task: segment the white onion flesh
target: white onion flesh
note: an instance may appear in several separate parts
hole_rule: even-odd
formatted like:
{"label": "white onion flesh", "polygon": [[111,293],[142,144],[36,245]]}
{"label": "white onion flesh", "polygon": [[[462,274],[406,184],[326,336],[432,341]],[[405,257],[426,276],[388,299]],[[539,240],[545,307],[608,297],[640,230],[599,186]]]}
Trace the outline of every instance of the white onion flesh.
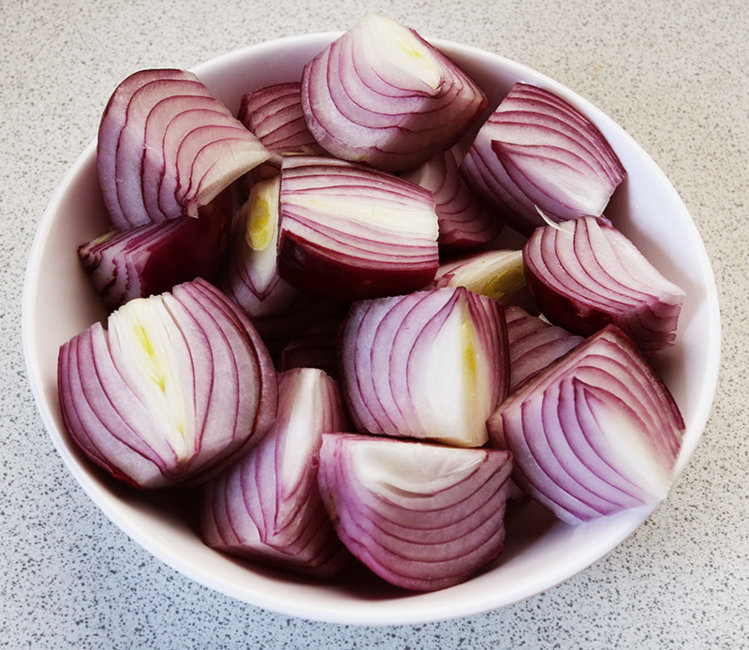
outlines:
{"label": "white onion flesh", "polygon": [[279,401],[277,418],[266,437],[236,463],[204,485],[201,512],[201,527],[204,540],[209,546],[228,553],[302,573],[323,576],[335,575],[344,565],[349,556],[336,536],[321,501],[318,490],[316,458],[320,448],[323,431],[346,431],[346,416],[336,382],[319,369],[306,368],[286,371],[279,375]]}
{"label": "white onion flesh", "polygon": [[63,419],[70,435],[89,458],[115,476],[143,488],[159,488],[203,480],[263,438],[275,415],[277,399],[276,375],[268,352],[246,316],[225,296],[201,278],[175,287],[171,293],[131,301],[109,316],[107,331],[98,322],[61,346],[58,365],[58,388]]}
{"label": "white onion flesh", "polygon": [[410,590],[427,591],[445,588],[465,580],[500,554],[504,541],[504,515],[512,463],[509,452],[488,449],[466,449],[357,435],[325,434],[320,452],[318,481],[321,495],[340,539],[359,560],[390,583]]}
{"label": "white onion flesh", "polygon": [[609,325],[523,384],[503,402],[488,422],[492,445],[512,452],[514,465],[513,478],[522,489],[564,521],[573,525],[633,507],[655,503],[664,498],[670,486],[685,424],[673,397],[631,340],[615,326]]}

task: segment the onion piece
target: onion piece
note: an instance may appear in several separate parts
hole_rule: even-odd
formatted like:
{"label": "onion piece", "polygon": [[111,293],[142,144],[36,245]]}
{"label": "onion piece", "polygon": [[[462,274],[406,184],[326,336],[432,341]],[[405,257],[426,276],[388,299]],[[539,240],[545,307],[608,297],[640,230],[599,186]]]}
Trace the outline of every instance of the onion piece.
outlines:
{"label": "onion piece", "polygon": [[91,460],[117,477],[142,488],[157,488],[201,481],[260,441],[276,415],[277,381],[270,356],[245,314],[213,286],[199,278],[176,286],[171,292],[145,299],[132,300],[109,316],[107,331],[97,322],[61,346],[58,362],[58,390],[63,419],[70,436]]}
{"label": "onion piece", "polygon": [[279,398],[277,419],[266,437],[237,462],[207,483],[202,490],[201,527],[204,541],[213,548],[238,556],[302,573],[328,577],[339,571],[350,557],[334,532],[318,493],[316,457],[321,445],[322,433],[328,431],[346,431],[346,417],[336,382],[319,369],[306,368],[287,371],[279,375]]}
{"label": "onion piece", "polygon": [[337,377],[338,371],[338,355],[337,334],[343,319],[334,314],[327,314],[319,318],[299,335],[288,342],[279,355],[277,367],[281,371],[294,368],[309,367],[322,369],[332,377]]}
{"label": "onion piece", "polygon": [[307,128],[302,109],[300,93],[301,84],[297,81],[270,85],[243,95],[237,117],[260,141],[269,151],[283,155],[297,154],[324,155],[325,151],[316,141]]}
{"label": "onion piece", "polygon": [[673,345],[685,292],[661,275],[625,236],[604,219],[590,217],[536,230],[524,247],[524,260],[528,285],[540,308],[550,321],[574,333],[587,336],[610,322],[624,330],[647,354]]}
{"label": "onion piece", "polygon": [[400,176],[430,191],[434,196],[439,225],[439,237],[438,242],[441,249],[461,249],[472,248],[492,241],[499,235],[503,223],[475,193],[470,190],[459,172],[459,161],[462,156],[457,145],[449,149],[438,153],[416,169],[404,173]]}
{"label": "onion piece", "polygon": [[445,588],[465,580],[500,554],[504,541],[504,516],[512,461],[509,453],[490,449],[466,449],[357,435],[324,434],[320,452],[318,480],[321,494],[339,537],[355,556],[377,574],[394,585],[412,590],[427,591]]}
{"label": "onion piece", "polygon": [[504,315],[501,303],[458,287],[416,292],[410,294],[354,303],[340,330],[340,374],[344,396],[355,426],[359,431],[434,440],[465,447],[482,446],[487,440],[486,419],[506,395],[509,378],[508,358]]}
{"label": "onion piece", "polygon": [[525,281],[522,250],[492,250],[473,254],[443,263],[438,269],[432,287],[450,287],[463,286],[472,291],[496,299],[507,305],[519,304],[532,310],[534,306]]}
{"label": "onion piece", "polygon": [[195,75],[183,70],[160,69],[136,72],[119,85],[110,99],[100,122],[97,149],[97,171],[105,205],[115,227],[121,230],[184,216],[196,217],[200,207],[205,205],[237,178],[268,158],[270,154],[219,100],[215,99]]}
{"label": "onion piece", "polygon": [[387,171],[400,171],[418,166],[440,151],[451,147],[488,104],[484,93],[459,67],[411,29],[379,14],[369,14],[305,65],[303,73],[301,91],[302,106],[309,130],[323,148],[338,158],[365,163]]}
{"label": "onion piece", "polygon": [[221,288],[253,318],[261,318],[281,314],[289,310],[297,295],[297,290],[279,276],[277,262],[280,177],[276,177],[253,184],[249,198],[241,207],[226,269],[226,278]]}
{"label": "onion piece", "polygon": [[549,91],[524,83],[517,83],[481,128],[461,167],[461,172],[468,183],[480,196],[503,211],[502,215],[511,226],[528,235],[535,227],[544,225],[544,217],[557,222],[585,216],[600,216],[617,186],[627,175],[617,156],[597,127],[575,107]]}
{"label": "onion piece", "polygon": [[505,315],[507,326],[510,367],[510,392],[514,392],[525,380],[543,370],[554,361],[564,355],[583,341],[583,337],[575,335],[560,327],[552,325],[543,319],[528,313],[521,307],[513,305],[506,308]]}
{"label": "onion piece", "polygon": [[573,525],[632,507],[655,503],[665,497],[673,478],[673,471],[684,429],[684,422],[674,399],[632,341],[618,327],[608,325],[550,366],[527,381],[504,401],[488,421],[492,445],[510,450],[514,463],[513,478],[528,494],[551,510],[558,518]]}
{"label": "onion piece", "polygon": [[296,156],[284,159],[281,182],[280,207],[279,274],[292,285],[320,297],[343,301],[402,293],[421,288],[431,281],[438,267],[438,225],[431,194],[419,186],[394,176],[360,165],[328,158]]}
{"label": "onion piece", "polygon": [[205,207],[201,208],[197,219],[185,217],[154,224],[148,224],[124,231],[112,231],[80,246],[78,251],[83,267],[108,310],[112,311],[131,299],[148,297],[171,289],[174,285],[200,277],[210,282],[217,280],[229,234],[232,213],[230,192],[225,191]]}

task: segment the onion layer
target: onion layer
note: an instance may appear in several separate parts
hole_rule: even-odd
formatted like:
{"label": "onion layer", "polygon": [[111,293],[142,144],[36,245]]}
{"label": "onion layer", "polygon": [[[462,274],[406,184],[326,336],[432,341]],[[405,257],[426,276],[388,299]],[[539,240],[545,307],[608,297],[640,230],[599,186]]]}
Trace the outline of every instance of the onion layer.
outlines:
{"label": "onion layer", "polygon": [[201,525],[204,540],[209,546],[232,554],[303,573],[325,576],[337,573],[349,557],[334,532],[318,493],[316,459],[323,431],[345,431],[346,418],[336,382],[320,370],[306,368],[287,371],[279,375],[279,399],[277,419],[266,437],[240,460],[204,485]]}
{"label": "onion layer", "polygon": [[117,477],[144,488],[156,488],[202,480],[260,441],[275,417],[278,385],[270,356],[245,314],[223,294],[201,279],[176,286],[171,293],[131,301],[109,316],[107,331],[97,322],[61,346],[58,363],[58,390],[63,419],[72,438],[92,461]]}
{"label": "onion layer", "polygon": [[436,440],[459,446],[482,446],[487,440],[486,420],[506,394],[509,377],[505,324],[502,306],[496,301],[459,287],[417,292],[411,294],[354,303],[340,331],[340,374],[344,395],[353,421],[359,431]]}
{"label": "onion layer", "polygon": [[576,524],[664,498],[670,485],[684,427],[683,419],[672,396],[631,340],[615,326],[609,325],[550,366],[527,381],[504,401],[488,421],[492,446],[510,449],[514,462],[513,479],[528,493],[565,522]]}
{"label": "onion layer", "polygon": [[540,308],[550,321],[585,337],[611,322],[621,328],[647,353],[673,345],[684,295],[681,289],[663,277],[622,233],[617,230],[606,220],[591,217],[537,229],[525,245],[523,254],[528,285]]}
{"label": "onion layer", "polygon": [[486,97],[476,84],[450,60],[411,29],[379,14],[369,14],[304,66],[302,79],[301,102],[309,130],[323,148],[338,158],[364,163],[388,171],[400,171],[418,166],[440,151],[451,147],[487,105]]}
{"label": "onion layer", "polygon": [[503,211],[504,219],[518,231],[528,234],[537,226],[545,225],[539,210],[552,221],[561,221],[586,216],[601,216],[613,192],[627,174],[615,153],[596,126],[578,110],[563,99],[548,91],[525,83],[517,83],[482,127],[461,166],[461,170],[469,185],[485,199]]}
{"label": "onion layer", "polygon": [[198,208],[208,203],[237,178],[265,160],[270,154],[221,102],[214,98],[194,74],[182,70],[159,69],[136,72],[118,86],[109,101],[99,127],[97,150],[97,171],[105,205],[115,227],[122,230],[150,223],[156,223],[181,216],[197,216]]}
{"label": "onion layer", "polygon": [[511,459],[507,452],[485,449],[463,449],[355,435],[325,434],[320,452],[319,485],[321,494],[339,537],[352,553],[377,574],[394,585],[413,590],[426,591],[444,588],[461,582],[498,556],[504,543],[504,512],[509,489]]}
{"label": "onion layer", "polygon": [[438,225],[431,194],[419,186],[391,175],[348,162],[319,157],[285,157],[282,173],[280,203],[279,274],[292,285],[317,296],[342,301],[403,293],[423,287],[431,281],[438,267]]}

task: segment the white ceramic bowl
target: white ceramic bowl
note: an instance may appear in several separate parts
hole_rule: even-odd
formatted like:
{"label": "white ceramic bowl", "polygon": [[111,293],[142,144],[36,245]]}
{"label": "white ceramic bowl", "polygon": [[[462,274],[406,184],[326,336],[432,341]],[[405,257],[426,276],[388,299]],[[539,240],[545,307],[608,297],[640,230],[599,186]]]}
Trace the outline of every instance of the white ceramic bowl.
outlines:
{"label": "white ceramic bowl", "polygon": [[[193,522],[162,499],[140,493],[111,479],[87,461],[65,434],[57,401],[56,370],[58,346],[105,314],[78,263],[76,247],[106,230],[107,222],[98,190],[95,167],[95,147],[93,143],[81,155],[54,194],[39,227],[27,267],[23,306],[23,341],[29,377],[44,422],[57,449],[77,481],[109,518],[156,557],[207,587],[261,607],[305,618],[345,623],[378,624],[417,623],[474,614],[511,604],[554,586],[600,559],[642,524],[654,508],[641,508],[573,528],[552,519],[536,506],[528,506],[508,524],[507,547],[499,560],[468,582],[435,593],[413,594],[397,591],[356,571],[341,583],[328,585],[245,564],[213,551],[201,542]],[[720,342],[717,294],[707,255],[690,215],[667,178],[640,146],[606,115],[565,87],[528,68],[491,53],[449,42],[435,41],[487,90],[492,100],[498,100],[518,79],[542,86],[564,97],[591,118],[608,138],[628,172],[628,179],[619,190],[606,213],[663,273],[687,292],[675,347],[660,357],[658,368],[682,410],[687,428],[677,468],[681,470],[694,450],[707,419],[716,386]],[[337,34],[314,34],[252,46],[205,63],[194,70],[215,93],[236,111],[242,92],[274,82],[298,80],[302,65],[334,38]],[[54,304],[54,326],[50,326],[48,306]]]}

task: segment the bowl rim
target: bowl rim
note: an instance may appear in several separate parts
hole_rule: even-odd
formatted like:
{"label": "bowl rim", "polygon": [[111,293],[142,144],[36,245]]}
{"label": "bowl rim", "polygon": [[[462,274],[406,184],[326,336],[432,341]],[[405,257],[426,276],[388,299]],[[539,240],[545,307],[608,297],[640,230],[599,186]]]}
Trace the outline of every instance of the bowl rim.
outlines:
{"label": "bowl rim", "polygon": [[[283,614],[333,623],[368,625],[416,624],[478,614],[510,605],[543,592],[572,577],[605,557],[635,531],[656,509],[657,505],[644,508],[632,525],[628,525],[614,540],[609,540],[595,557],[586,557],[552,579],[529,584],[515,590],[510,597],[500,602],[489,593],[465,603],[437,603],[428,607],[409,607],[404,605],[419,596],[387,600],[390,606],[382,606],[382,602],[372,603],[370,608],[355,607],[348,611],[332,611],[329,606],[315,602],[289,604],[284,596],[253,593],[250,599],[245,590],[220,579],[201,567],[170,551],[169,546],[138,527],[112,505],[112,498],[62,444],[61,435],[42,389],[39,353],[32,336],[36,313],[33,293],[41,277],[41,254],[58,208],[72,182],[95,155],[96,143],[95,137],[79,155],[53,192],[35,232],[25,271],[22,299],[22,344],[27,374],[37,408],[46,430],[67,468],[84,491],[104,514],[134,541],[164,563],[203,586],[250,604]],[[682,448],[674,475],[673,486],[696,448],[710,414],[716,390],[721,356],[721,327],[717,287],[706,249],[693,220],[682,200],[665,174],[639,144],[617,123],[584,98],[546,75],[522,64],[484,49],[444,39],[426,37],[430,42],[440,48],[459,51],[467,56],[490,60],[512,70],[520,77],[542,80],[546,87],[583,108],[585,113],[618,132],[648,165],[648,170],[684,210],[691,238],[696,239],[698,255],[694,262],[699,268],[706,292],[705,299],[710,329],[706,344],[713,352],[707,360],[699,403],[692,410],[692,426],[700,431],[686,448]],[[294,35],[245,46],[212,58],[190,69],[200,76],[221,68],[236,60],[278,48],[333,40],[340,35],[340,30]]]}

